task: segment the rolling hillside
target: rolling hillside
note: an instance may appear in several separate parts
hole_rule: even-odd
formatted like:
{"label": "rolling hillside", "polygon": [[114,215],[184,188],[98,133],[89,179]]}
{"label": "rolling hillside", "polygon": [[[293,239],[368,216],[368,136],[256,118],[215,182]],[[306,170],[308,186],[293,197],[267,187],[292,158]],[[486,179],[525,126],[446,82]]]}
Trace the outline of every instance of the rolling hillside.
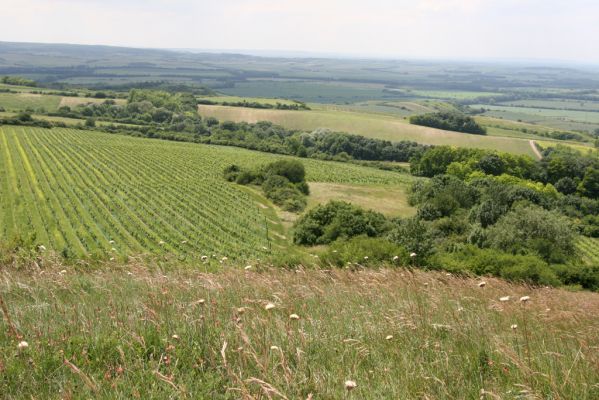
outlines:
{"label": "rolling hillside", "polygon": [[[281,239],[283,232],[272,206],[256,192],[224,181],[222,174],[224,167],[233,163],[248,167],[262,165],[280,157],[272,155],[232,148],[160,141],[70,129],[46,129],[0,126],[0,206],[0,239],[11,240],[17,237],[71,256],[115,257],[138,253],[213,254],[221,256],[250,258],[259,256],[272,246],[275,251],[288,244]],[[309,182],[389,185],[394,188],[403,187],[413,179],[409,176],[359,166],[305,159]]]}

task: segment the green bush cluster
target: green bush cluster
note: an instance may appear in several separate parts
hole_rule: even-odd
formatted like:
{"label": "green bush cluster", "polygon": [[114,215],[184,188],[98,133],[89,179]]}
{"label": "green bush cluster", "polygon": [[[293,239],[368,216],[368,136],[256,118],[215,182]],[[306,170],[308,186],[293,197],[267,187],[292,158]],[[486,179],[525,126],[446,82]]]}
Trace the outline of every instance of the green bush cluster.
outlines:
{"label": "green bush cluster", "polygon": [[389,228],[389,223],[383,215],[377,212],[366,210],[346,202],[338,201],[331,201],[329,203],[315,207],[299,218],[294,227],[294,243],[302,245],[317,245],[328,244],[338,239],[348,239],[356,236],[365,235],[371,237],[382,236]]}
{"label": "green bush cluster", "polygon": [[464,114],[457,112],[435,112],[437,113],[432,113],[410,116],[410,123],[417,125],[426,126],[446,130],[482,135],[486,135],[486,129],[475,122],[473,118]]}
{"label": "green bush cluster", "polygon": [[253,184],[260,185],[266,197],[282,208],[286,211],[295,212],[301,212],[307,205],[306,196],[309,195],[309,187],[305,179],[305,168],[301,162],[294,160],[280,160],[269,164],[255,171],[246,170],[236,165],[231,165],[225,168],[224,175],[225,179],[229,181],[244,185]]}

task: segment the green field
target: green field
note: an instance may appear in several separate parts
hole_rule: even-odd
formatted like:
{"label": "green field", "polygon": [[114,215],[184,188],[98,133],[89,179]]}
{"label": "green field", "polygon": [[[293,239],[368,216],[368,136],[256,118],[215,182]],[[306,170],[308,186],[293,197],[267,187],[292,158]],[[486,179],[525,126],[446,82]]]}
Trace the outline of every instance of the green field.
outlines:
{"label": "green field", "polygon": [[56,111],[58,108],[62,99],[62,96],[35,94],[25,92],[23,93],[0,93],[0,107],[1,107],[8,111],[20,111],[26,109],[38,109],[42,108],[48,111]]}
{"label": "green field", "polygon": [[558,129],[569,130],[592,131],[599,128],[599,112],[538,108],[518,107],[491,105],[477,104],[471,106],[474,108],[484,108],[488,110],[484,115],[487,116],[548,126]]}
{"label": "green field", "polygon": [[270,98],[254,97],[225,96],[212,96],[208,97],[202,97],[198,99],[211,101],[217,103],[222,103],[227,102],[231,103],[240,102],[245,102],[266,104],[273,105],[279,104],[283,104],[292,105],[297,103],[291,100]]}
{"label": "green field", "polygon": [[[0,239],[12,240],[15,236],[69,255],[105,257],[150,252],[185,254],[217,254],[221,256],[252,258],[264,253],[263,247],[269,247],[265,223],[267,205],[243,187],[226,182],[222,177],[224,167],[233,163],[246,167],[259,166],[282,157],[234,148],[170,142],[62,128],[46,129],[0,126],[0,206]],[[353,165],[307,159],[303,161],[306,167],[308,181],[321,182],[404,186],[413,180],[410,176]],[[274,226],[279,223],[268,216]]]}
{"label": "green field", "polygon": [[557,99],[545,100],[521,100],[504,102],[497,104],[504,106],[524,107],[531,108],[546,108],[562,110],[591,111],[599,112],[599,102],[580,100]]}
{"label": "green field", "polygon": [[404,96],[384,92],[384,85],[368,84],[363,83],[331,82],[314,82],[298,80],[252,80],[252,81],[236,83],[233,88],[218,89],[223,93],[234,96],[251,97],[281,98],[301,101],[305,102],[324,103],[350,103],[375,99],[396,99]]}
{"label": "green field", "polygon": [[409,124],[404,120],[390,116],[368,113],[349,112],[337,110],[292,111],[252,109],[236,107],[210,106],[201,105],[198,110],[202,116],[211,116],[223,121],[227,120],[253,122],[267,120],[291,129],[310,130],[321,128],[327,128],[337,131],[359,134],[368,137],[394,141],[409,140],[425,144],[448,145],[474,148],[493,149],[518,154],[534,155],[526,139],[473,135],[446,131]]}

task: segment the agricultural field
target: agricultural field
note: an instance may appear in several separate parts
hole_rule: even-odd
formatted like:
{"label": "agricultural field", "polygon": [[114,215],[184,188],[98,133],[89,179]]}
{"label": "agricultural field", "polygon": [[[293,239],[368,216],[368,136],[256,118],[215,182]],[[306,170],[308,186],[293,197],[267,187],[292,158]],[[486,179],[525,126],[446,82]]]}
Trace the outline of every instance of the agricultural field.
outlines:
{"label": "agricultural field", "polygon": [[[280,222],[270,217],[268,223],[263,210],[271,207],[237,185],[226,182],[222,177],[224,167],[233,163],[246,167],[256,167],[282,157],[234,148],[170,142],[70,129],[56,128],[49,130],[39,128],[2,126],[0,130],[0,205],[0,238],[9,241],[18,238],[73,257],[122,257],[128,254],[147,253],[202,254],[248,258],[259,257],[273,245],[271,236],[267,236],[268,224],[276,225]],[[307,178],[312,182],[385,185],[405,187],[413,178],[407,175],[348,164],[305,159]],[[275,242],[273,252],[283,249],[287,244]]]}
{"label": "agricultural field", "polygon": [[26,109],[39,109],[43,108],[47,111],[56,111],[60,105],[62,98],[61,96],[36,94],[27,92],[17,93],[0,93],[0,107],[1,107],[8,111],[18,111]]}
{"label": "agricultural field", "polygon": [[581,254],[584,260],[585,261],[592,265],[599,265],[599,239],[595,238],[585,237],[581,236],[577,243],[577,249]]}
{"label": "agricultural field", "polygon": [[220,92],[234,96],[249,97],[257,97],[280,98],[316,103],[328,103],[341,104],[374,99],[395,99],[402,98],[402,95],[398,95],[384,91],[384,85],[335,82],[336,83],[324,82],[315,82],[296,80],[254,80],[252,81],[236,83],[233,88],[229,88],[219,89]]}
{"label": "agricultural field", "polygon": [[[5,379],[0,379],[0,392],[5,399],[50,398],[255,399],[564,399],[593,400],[599,398],[599,319],[599,296],[595,293],[528,287],[486,277],[484,287],[479,287],[480,280],[398,268],[371,270],[270,269],[254,263],[248,271],[226,263],[219,273],[206,273],[202,266],[166,271],[158,265],[114,265],[93,271],[75,268],[63,271],[60,265],[49,262],[29,271],[9,269],[0,271],[0,289],[9,321],[0,332],[0,363]],[[356,383],[350,392],[346,381]]]}
{"label": "agricultural field", "polygon": [[410,140],[425,144],[447,145],[499,150],[516,154],[527,154],[533,156],[528,140],[513,138],[473,135],[446,131],[409,124],[406,120],[378,114],[351,112],[336,110],[320,110],[298,111],[251,109],[247,108],[199,105],[199,111],[202,116],[215,117],[220,120],[255,122],[267,120],[291,129],[312,130],[319,128],[328,128],[332,130],[357,134],[369,137],[393,141]]}
{"label": "agricultural field", "polygon": [[541,125],[566,130],[577,130],[591,132],[599,127],[599,112],[536,108],[475,104],[472,108],[485,108],[487,111],[483,114],[486,116]]}
{"label": "agricultural field", "polygon": [[504,102],[499,103],[498,105],[510,106],[517,107],[538,108],[559,109],[566,110],[589,111],[599,112],[599,102],[580,100],[557,99],[553,100],[542,100],[530,99],[528,100],[523,100]]}
{"label": "agricultural field", "polygon": [[211,101],[217,103],[219,103],[230,102],[228,103],[245,102],[267,104],[271,105],[282,104],[290,105],[297,104],[296,102],[291,100],[270,98],[254,97],[225,96],[212,96],[208,97],[199,97],[198,100],[206,100]]}

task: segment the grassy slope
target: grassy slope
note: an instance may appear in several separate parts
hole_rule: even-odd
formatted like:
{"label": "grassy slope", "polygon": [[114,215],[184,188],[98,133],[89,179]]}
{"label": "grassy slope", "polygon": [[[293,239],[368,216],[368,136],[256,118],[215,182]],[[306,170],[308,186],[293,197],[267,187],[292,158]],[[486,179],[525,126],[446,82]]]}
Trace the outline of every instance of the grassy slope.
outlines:
{"label": "grassy slope", "polygon": [[[59,272],[61,267],[27,273],[5,268],[1,274],[0,289],[10,321],[0,331],[0,392],[5,399],[36,398],[113,398],[310,399],[501,399],[595,399],[599,397],[599,319],[599,294],[574,293],[553,289],[534,289],[489,279],[482,289],[476,281],[437,274],[391,269],[376,271],[262,270],[255,264],[250,272],[227,267],[219,274],[207,274],[196,271],[164,271],[131,265],[93,272]],[[349,394],[344,387],[345,380],[354,380],[358,386]],[[30,347],[19,350],[16,345],[24,339]],[[520,296],[531,296],[528,303],[518,302]],[[508,302],[499,302],[501,296],[512,296]],[[266,311],[265,307],[270,301],[276,308]],[[288,318],[294,312],[300,320]]]}
{"label": "grassy slope", "polygon": [[204,116],[213,116],[221,120],[226,120],[255,122],[263,120],[268,120],[292,129],[301,129],[310,130],[322,127],[358,134],[370,137],[395,141],[404,140],[411,140],[426,144],[449,145],[500,150],[513,153],[533,155],[528,141],[516,138],[495,137],[465,134],[412,125],[403,120],[389,116],[363,113],[323,110],[299,111],[265,110],[235,107],[207,106],[199,106],[200,114]]}
{"label": "grassy slope", "polygon": [[[35,242],[58,251],[65,248],[80,256],[91,254],[104,257],[142,252],[170,252],[178,254],[217,254],[221,256],[250,258],[262,255],[262,246],[266,245],[263,208],[255,198],[236,185],[225,182],[221,175],[224,167],[233,163],[246,167],[256,167],[284,157],[234,148],[136,138],[89,131],[55,128],[51,130],[4,126],[0,128],[0,143],[5,149],[0,154],[0,222],[0,239],[10,239],[15,233],[25,237],[35,232]],[[410,176],[348,164],[305,159],[308,181],[386,186],[393,190],[402,190],[414,179]]]}

